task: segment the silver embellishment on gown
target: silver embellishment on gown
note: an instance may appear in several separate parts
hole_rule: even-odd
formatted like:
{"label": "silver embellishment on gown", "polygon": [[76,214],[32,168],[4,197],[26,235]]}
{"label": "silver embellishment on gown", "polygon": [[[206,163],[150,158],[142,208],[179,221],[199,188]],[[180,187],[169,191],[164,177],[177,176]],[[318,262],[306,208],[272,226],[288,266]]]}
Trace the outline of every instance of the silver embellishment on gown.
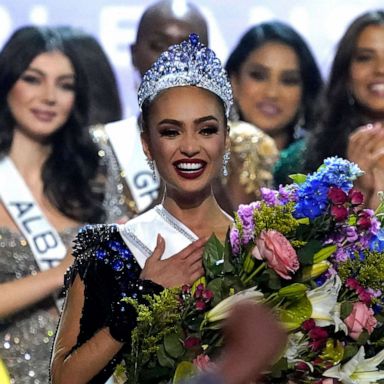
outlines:
{"label": "silver embellishment on gown", "polygon": [[[48,298],[29,308],[7,318],[0,318],[0,356],[7,368],[11,377],[11,384],[49,384],[49,362],[53,340],[59,317],[53,298]],[[0,227],[0,283],[36,274],[39,270],[27,243],[21,235]],[[99,142],[100,147],[99,156],[104,158],[107,166],[108,178],[105,197],[103,204],[107,215],[107,223],[115,222],[123,216],[132,215],[132,211],[128,211],[123,192],[122,177],[115,157],[111,155],[109,146]],[[59,234],[67,248],[72,247],[72,242],[79,228],[73,228]]]}

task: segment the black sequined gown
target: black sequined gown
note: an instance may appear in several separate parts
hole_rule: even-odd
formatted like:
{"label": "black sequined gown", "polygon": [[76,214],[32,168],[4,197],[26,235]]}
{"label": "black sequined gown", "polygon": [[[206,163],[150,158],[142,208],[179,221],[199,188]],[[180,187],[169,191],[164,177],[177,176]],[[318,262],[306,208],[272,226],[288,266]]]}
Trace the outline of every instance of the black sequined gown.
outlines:
{"label": "black sequined gown", "polygon": [[[81,229],[75,242],[74,252],[75,262],[66,277],[66,287],[69,288],[77,275],[81,278],[85,286],[85,299],[77,343],[74,350],[83,344],[102,328],[108,326],[114,321],[114,314],[111,308],[112,304],[118,302],[125,296],[137,298],[141,303],[143,295],[160,292],[162,287],[149,281],[139,279],[141,269],[136,260],[121,237],[117,225],[98,225],[96,226],[87,226]],[[129,346],[129,342],[90,383],[95,384],[104,384],[113,373],[115,367]],[[131,329],[125,329],[128,333],[134,328],[134,320]]]}

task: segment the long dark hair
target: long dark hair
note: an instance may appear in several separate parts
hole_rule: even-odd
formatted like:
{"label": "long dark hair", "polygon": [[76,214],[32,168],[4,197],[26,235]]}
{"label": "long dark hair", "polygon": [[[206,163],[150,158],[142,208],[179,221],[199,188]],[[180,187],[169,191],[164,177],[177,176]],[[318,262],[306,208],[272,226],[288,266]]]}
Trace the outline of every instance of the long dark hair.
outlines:
{"label": "long dark hair", "polygon": [[75,52],[81,64],[85,70],[88,80],[90,107],[88,121],[89,125],[104,124],[122,119],[122,105],[115,73],[107,55],[100,44],[94,36],[80,29],[68,26],[60,26],[59,30],[64,36],[68,43]]}
{"label": "long dark hair", "polygon": [[350,134],[358,127],[369,122],[358,103],[350,93],[348,84],[350,77],[350,68],[356,48],[357,40],[361,33],[367,26],[374,25],[384,25],[384,11],[381,10],[367,12],[361,15],[352,22],[339,42],[331,68],[328,82],[324,94],[321,110],[322,110],[320,122],[314,133],[310,138],[306,158],[306,170],[311,171],[315,170],[323,161],[326,157],[338,155],[346,158],[347,141]]}
{"label": "long dark hair", "polygon": [[[311,130],[315,123],[316,119],[316,101],[321,91],[323,84],[321,73],[313,55],[309,47],[302,37],[290,26],[284,23],[277,21],[271,21],[258,24],[250,28],[242,37],[230,55],[226,64],[226,69],[229,75],[238,74],[242,66],[252,52],[269,42],[278,42],[292,48],[298,57],[303,87],[303,92],[300,111],[305,120],[304,129]],[[292,121],[287,127],[293,139],[293,129],[296,121]]]}
{"label": "long dark hair", "polygon": [[9,152],[12,142],[16,122],[8,106],[7,97],[10,91],[22,74],[28,67],[35,57],[45,52],[60,51],[71,61],[75,71],[75,102],[69,117],[65,124],[50,137],[53,150],[43,166],[42,175],[45,194],[53,205],[64,214],[69,217],[81,222],[98,222],[104,219],[104,210],[102,204],[104,196],[104,189],[97,181],[102,171],[99,165],[98,149],[91,139],[88,127],[88,113],[89,107],[87,78],[82,67],[79,62],[75,53],[57,28],[27,26],[19,29],[12,35],[0,53],[0,156],[4,156]]}

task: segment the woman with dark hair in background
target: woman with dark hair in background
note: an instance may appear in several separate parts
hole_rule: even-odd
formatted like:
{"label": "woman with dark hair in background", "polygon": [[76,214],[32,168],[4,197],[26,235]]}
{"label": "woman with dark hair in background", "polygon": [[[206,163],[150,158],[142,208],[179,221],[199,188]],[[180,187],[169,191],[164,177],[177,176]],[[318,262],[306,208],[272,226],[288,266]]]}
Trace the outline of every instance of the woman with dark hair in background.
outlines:
{"label": "woman with dark hair in background", "polygon": [[126,208],[120,185],[120,174],[109,175],[104,158],[100,156],[100,150],[93,141],[88,128],[88,115],[89,109],[87,77],[75,51],[60,29],[30,26],[21,28],[10,37],[0,54],[0,240],[1,255],[0,260],[0,355],[9,372],[11,380],[16,383],[47,383],[51,340],[57,324],[59,302],[53,300],[51,295],[62,287],[64,272],[73,260],[67,252],[74,234],[82,224],[116,220],[125,213]]}
{"label": "woman with dark hair in background", "polygon": [[352,22],[340,40],[331,68],[330,74],[322,105],[321,122],[310,139],[306,159],[306,168],[310,171],[315,170],[323,161],[327,157],[337,155],[356,162],[365,173],[363,177],[359,178],[357,186],[363,191],[366,196],[367,205],[373,208],[377,206],[378,202],[377,192],[384,189],[384,41],[384,10],[369,11],[361,15]]}
{"label": "woman with dark hair in background", "polygon": [[280,158],[275,166],[275,184],[290,182],[287,176],[300,170],[302,153],[305,146],[304,136],[306,131],[310,131],[313,127],[316,119],[315,114],[316,101],[321,90],[323,84],[320,72],[313,55],[303,38],[289,25],[276,21],[257,24],[246,32],[230,55],[226,66],[233,88],[235,103],[239,118],[255,125],[273,138],[280,152]]}
{"label": "woman with dark hair in background", "polygon": [[122,119],[122,105],[115,73],[109,59],[101,46],[94,36],[80,29],[67,26],[63,26],[58,28],[75,51],[80,63],[83,67],[88,80],[89,98],[89,106],[88,125],[93,126],[99,124],[105,124]]}

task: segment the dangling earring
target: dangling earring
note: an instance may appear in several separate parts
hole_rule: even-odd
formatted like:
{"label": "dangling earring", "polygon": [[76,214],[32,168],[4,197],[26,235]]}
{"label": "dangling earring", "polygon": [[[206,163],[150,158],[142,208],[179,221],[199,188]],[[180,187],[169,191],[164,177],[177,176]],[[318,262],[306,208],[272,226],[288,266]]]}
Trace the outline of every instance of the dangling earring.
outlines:
{"label": "dangling earring", "polygon": [[152,177],[155,182],[157,179],[155,168],[154,161],[149,159],[148,157],[147,160],[146,158],[147,162],[147,163],[152,172]]}
{"label": "dangling earring", "polygon": [[230,151],[228,150],[224,152],[223,159],[222,172],[224,177],[227,177],[228,175],[228,170],[227,166],[230,159]]}
{"label": "dangling earring", "polygon": [[305,130],[304,132],[305,126],[305,117],[303,112],[300,112],[296,124],[294,125],[293,132],[293,138],[296,140],[303,138],[304,134],[305,136]]}
{"label": "dangling earring", "polygon": [[351,91],[349,90],[347,90],[347,93],[348,103],[350,107],[354,107],[355,103],[355,99]]}

